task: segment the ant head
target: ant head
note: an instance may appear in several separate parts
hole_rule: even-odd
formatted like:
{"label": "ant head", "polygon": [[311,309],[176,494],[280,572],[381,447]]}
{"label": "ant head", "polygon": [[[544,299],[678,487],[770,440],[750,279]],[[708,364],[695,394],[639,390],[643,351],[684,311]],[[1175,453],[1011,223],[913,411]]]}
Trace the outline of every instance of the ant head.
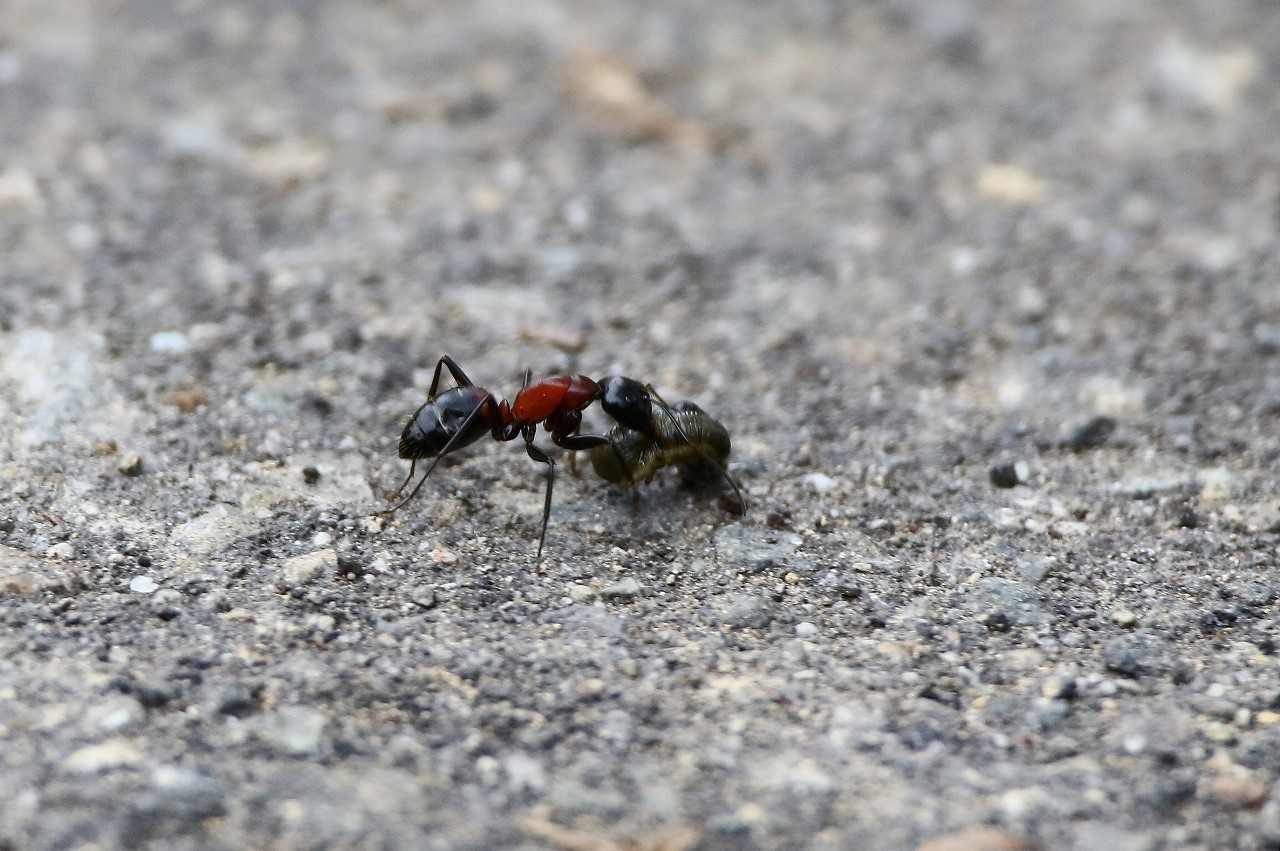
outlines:
{"label": "ant head", "polygon": [[651,437],[656,436],[652,412],[652,397],[644,385],[632,379],[619,376],[606,376],[599,382],[601,389],[600,404],[605,412],[622,426]]}

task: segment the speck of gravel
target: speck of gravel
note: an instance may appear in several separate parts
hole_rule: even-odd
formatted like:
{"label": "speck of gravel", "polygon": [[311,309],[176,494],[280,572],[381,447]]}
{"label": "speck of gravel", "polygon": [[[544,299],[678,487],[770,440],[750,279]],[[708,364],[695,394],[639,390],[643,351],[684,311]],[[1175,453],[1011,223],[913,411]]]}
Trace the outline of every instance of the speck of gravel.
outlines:
{"label": "speck of gravel", "polygon": [[814,472],[806,475],[802,477],[802,482],[812,491],[817,494],[823,494],[828,493],[836,489],[839,484],[837,480],[821,472]]}
{"label": "speck of gravel", "polygon": [[1020,483],[1015,464],[1011,463],[1003,463],[991,467],[988,472],[989,481],[995,487],[1003,489],[1011,489]]}
{"label": "speck of gravel", "polygon": [[128,453],[121,458],[117,466],[118,472],[127,477],[135,477],[141,475],[144,470],[144,466],[142,458],[136,453]]}
{"label": "speck of gravel", "polygon": [[632,577],[626,577],[599,590],[599,595],[602,599],[611,600],[624,600],[634,598],[641,593],[642,587],[639,581]]}
{"label": "speck of gravel", "polygon": [[148,595],[153,593],[158,590],[159,586],[153,579],[148,576],[143,575],[132,578],[129,583],[129,590],[134,593]]}
{"label": "speck of gravel", "polygon": [[1123,609],[1118,609],[1112,612],[1111,617],[1112,622],[1117,626],[1121,628],[1132,628],[1138,623],[1138,616],[1133,612]]}
{"label": "speck of gravel", "polygon": [[1118,424],[1115,418],[1108,416],[1100,415],[1091,418],[1073,427],[1064,442],[1065,447],[1077,452],[1082,452],[1098,448],[1105,444],[1115,431]]}
{"label": "speck of gravel", "polygon": [[773,621],[776,606],[772,599],[756,594],[741,594],[734,598],[726,610],[721,620],[731,628],[738,629],[767,627]]}

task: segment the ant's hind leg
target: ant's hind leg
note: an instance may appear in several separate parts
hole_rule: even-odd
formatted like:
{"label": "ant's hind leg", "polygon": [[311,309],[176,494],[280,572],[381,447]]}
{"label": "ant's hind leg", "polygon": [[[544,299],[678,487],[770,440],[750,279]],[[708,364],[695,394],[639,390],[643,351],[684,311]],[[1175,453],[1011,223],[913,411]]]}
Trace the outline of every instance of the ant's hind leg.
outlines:
{"label": "ant's hind leg", "polygon": [[437,395],[438,388],[442,373],[442,368],[447,368],[459,387],[471,387],[473,383],[457,363],[447,353],[438,360],[434,372],[428,395],[428,401],[434,401]]}
{"label": "ant's hind leg", "polygon": [[402,483],[396,490],[385,497],[387,502],[392,502],[398,498],[413,478],[416,468],[416,458],[411,461],[411,467],[405,479]]}

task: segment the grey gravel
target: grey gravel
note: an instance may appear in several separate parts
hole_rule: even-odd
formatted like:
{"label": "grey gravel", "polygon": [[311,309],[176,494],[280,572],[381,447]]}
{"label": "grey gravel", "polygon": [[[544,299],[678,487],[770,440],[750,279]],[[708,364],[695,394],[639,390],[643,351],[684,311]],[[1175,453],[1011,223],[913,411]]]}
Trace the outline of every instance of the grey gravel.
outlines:
{"label": "grey gravel", "polygon": [[[1280,842],[1280,624],[1275,613],[1280,533],[1280,239],[1276,226],[1280,21],[1271,4],[1210,2],[650,3],[111,3],[8,3],[0,69],[0,848],[850,849],[1268,849]],[[748,502],[743,518],[725,511],[722,479],[687,483],[671,468],[631,491],[602,482],[537,433],[556,461],[555,498],[542,563],[535,564],[546,471],[520,445],[483,439],[435,469],[415,500],[391,516],[384,498],[408,473],[396,443],[445,352],[494,395],[511,399],[525,376],[629,374],[708,411],[733,434],[728,469]],[[593,404],[583,429],[612,426]]]}

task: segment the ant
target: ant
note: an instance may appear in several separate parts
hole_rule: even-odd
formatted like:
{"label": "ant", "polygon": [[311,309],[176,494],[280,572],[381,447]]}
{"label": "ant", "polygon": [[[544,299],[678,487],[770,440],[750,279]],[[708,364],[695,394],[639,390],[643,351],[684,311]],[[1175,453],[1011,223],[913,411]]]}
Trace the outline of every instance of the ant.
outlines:
{"label": "ant", "polygon": [[650,482],[662,467],[677,466],[686,482],[707,478],[711,473],[718,473],[732,488],[732,493],[721,494],[721,503],[728,512],[739,516],[745,513],[746,503],[741,489],[724,467],[732,446],[728,430],[696,404],[685,401],[669,407],[649,388],[667,416],[662,418],[654,416],[651,433],[646,433],[620,425],[608,432],[609,444],[595,447],[589,453],[595,473],[606,481],[624,486]]}
{"label": "ant", "polygon": [[[549,465],[537,562],[541,560],[552,500],[555,466],[550,454],[533,443],[538,424],[543,423],[553,443],[571,451],[596,449],[612,442],[608,435],[579,433],[583,410],[596,401],[619,426],[659,442],[652,410],[654,401],[649,389],[633,379],[609,375],[598,382],[584,375],[558,375],[531,383],[531,371],[526,371],[524,381],[513,401],[501,400],[485,389],[474,384],[452,358],[445,354],[437,362],[426,402],[411,416],[399,439],[398,457],[412,462],[404,483],[387,499],[396,500],[412,480],[418,460],[434,459],[412,492],[382,514],[391,514],[413,499],[442,458],[479,440],[487,433],[500,442],[523,438],[530,459]],[[438,393],[444,368],[453,376],[456,386]]]}

